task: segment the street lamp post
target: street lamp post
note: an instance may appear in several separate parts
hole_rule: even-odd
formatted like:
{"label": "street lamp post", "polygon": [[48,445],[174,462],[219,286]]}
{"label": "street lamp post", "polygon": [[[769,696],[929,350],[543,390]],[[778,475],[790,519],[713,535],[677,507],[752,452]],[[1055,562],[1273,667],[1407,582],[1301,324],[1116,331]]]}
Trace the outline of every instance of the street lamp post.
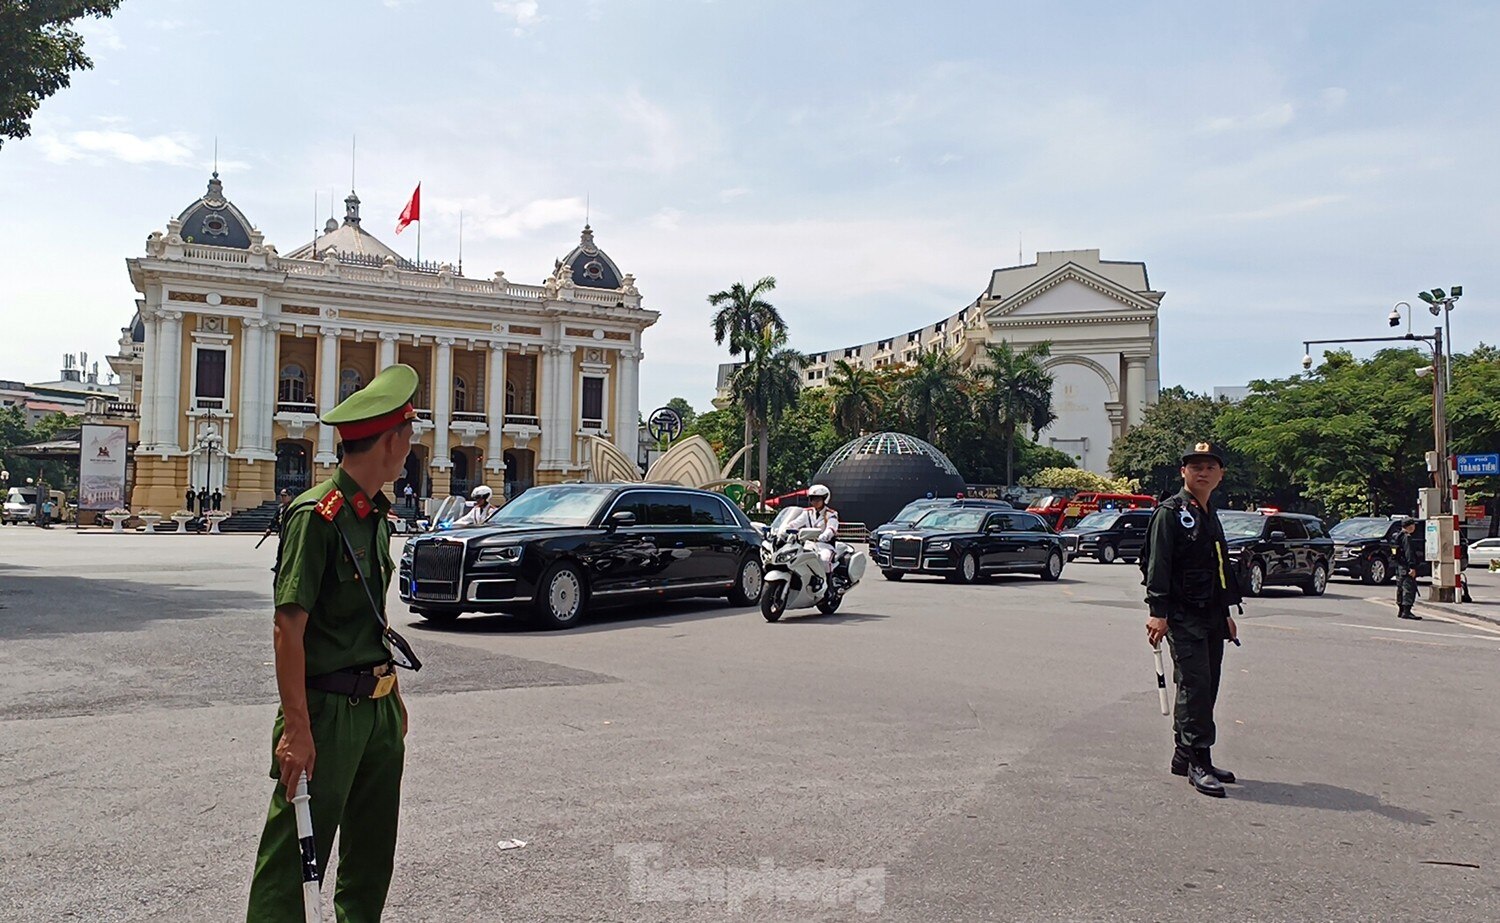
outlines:
{"label": "street lamp post", "polygon": [[[1435,317],[1441,315],[1444,323],[1444,330],[1450,351],[1452,346],[1451,327],[1451,312],[1456,302],[1463,294],[1463,287],[1455,284],[1446,293],[1440,288],[1435,288],[1429,291],[1420,292],[1418,297],[1428,305],[1430,313]],[[1445,387],[1452,390],[1451,369],[1445,370]]]}

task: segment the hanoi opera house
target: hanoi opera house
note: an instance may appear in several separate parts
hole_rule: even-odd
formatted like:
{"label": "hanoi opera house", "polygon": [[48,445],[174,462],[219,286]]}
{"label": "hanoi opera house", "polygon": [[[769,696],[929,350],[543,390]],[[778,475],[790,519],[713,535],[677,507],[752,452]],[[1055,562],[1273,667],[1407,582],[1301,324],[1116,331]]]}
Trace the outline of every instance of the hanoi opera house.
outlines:
{"label": "hanoi opera house", "polygon": [[187,487],[222,490],[226,511],[258,506],[284,487],[298,493],[330,475],[338,459],[335,431],[318,418],[390,364],[408,363],[420,376],[413,448],[397,493],[409,483],[418,496],[445,496],[484,482],[511,495],[530,486],[580,479],[589,471],[588,437],[602,436],[633,459],[637,453],[641,335],[660,315],[644,308],[634,280],[595,245],[591,227],[541,285],[520,284],[497,272],[484,279],[467,278],[448,265],[412,264],[360,227],[359,199],[351,191],[342,223],[331,219],[316,239],[282,256],[231,201],[215,173],[205,194],[146,240],[145,255],[126,260],[138,307],[110,364],[120,376],[119,399],[108,415],[128,424],[135,446],[130,506],[167,512],[181,507]]}
{"label": "hanoi opera house", "polygon": [[[1111,444],[1141,421],[1147,407],[1157,402],[1159,387],[1158,309],[1164,293],[1151,288],[1144,263],[1102,260],[1098,250],[1037,252],[1035,263],[995,269],[981,294],[964,308],[932,324],[885,338],[810,354],[811,361],[802,374],[803,388],[823,387],[839,361],[874,371],[912,363],[923,350],[943,349],[953,353],[963,367],[971,368],[986,362],[985,347],[1007,341],[1019,348],[1041,342],[1051,343],[1051,355],[1043,364],[1053,379],[1054,423],[1040,434],[1040,443],[1070,454],[1080,468],[1106,474]],[[723,403],[734,364],[719,366],[719,403]]]}

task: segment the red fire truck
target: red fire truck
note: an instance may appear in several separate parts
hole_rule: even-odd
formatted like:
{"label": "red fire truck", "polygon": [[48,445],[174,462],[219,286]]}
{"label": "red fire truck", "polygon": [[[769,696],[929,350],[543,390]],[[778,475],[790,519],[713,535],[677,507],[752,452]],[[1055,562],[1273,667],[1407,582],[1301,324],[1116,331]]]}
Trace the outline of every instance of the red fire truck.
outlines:
{"label": "red fire truck", "polygon": [[1151,509],[1157,505],[1156,499],[1148,495],[1140,495],[1083,491],[1070,496],[1056,494],[1043,497],[1028,507],[1028,511],[1040,515],[1054,531],[1060,531],[1074,524],[1091,513],[1101,510]]}

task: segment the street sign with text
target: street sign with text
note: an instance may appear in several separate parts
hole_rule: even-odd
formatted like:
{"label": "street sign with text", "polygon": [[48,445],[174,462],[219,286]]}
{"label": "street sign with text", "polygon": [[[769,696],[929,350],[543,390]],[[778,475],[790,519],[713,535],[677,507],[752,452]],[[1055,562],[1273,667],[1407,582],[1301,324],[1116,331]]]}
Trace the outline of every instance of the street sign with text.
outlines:
{"label": "street sign with text", "polygon": [[1500,453],[1457,455],[1457,475],[1466,477],[1489,476],[1500,476]]}

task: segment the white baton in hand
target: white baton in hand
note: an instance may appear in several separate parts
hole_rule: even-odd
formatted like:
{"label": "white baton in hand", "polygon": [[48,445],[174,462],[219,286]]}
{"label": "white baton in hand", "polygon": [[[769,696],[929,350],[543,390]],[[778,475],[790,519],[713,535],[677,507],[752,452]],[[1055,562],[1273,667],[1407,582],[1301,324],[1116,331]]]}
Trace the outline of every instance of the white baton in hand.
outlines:
{"label": "white baton in hand", "polygon": [[315,841],[309,804],[308,777],[304,771],[300,776],[292,802],[294,806],[295,818],[300,850],[303,885],[305,923],[322,923],[320,888],[320,877],[318,869]]}
{"label": "white baton in hand", "polygon": [[1170,712],[1163,657],[1160,641],[1153,647],[1160,708],[1162,715],[1169,715]]}

